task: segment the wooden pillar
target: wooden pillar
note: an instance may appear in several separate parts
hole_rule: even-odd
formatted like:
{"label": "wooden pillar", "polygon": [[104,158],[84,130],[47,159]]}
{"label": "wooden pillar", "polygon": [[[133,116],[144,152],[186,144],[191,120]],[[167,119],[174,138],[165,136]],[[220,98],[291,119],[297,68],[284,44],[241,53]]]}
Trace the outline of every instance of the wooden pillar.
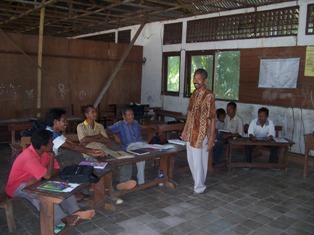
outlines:
{"label": "wooden pillar", "polygon": [[43,0],[42,5],[42,7],[40,13],[39,35],[38,46],[38,58],[37,77],[37,107],[36,105],[37,111],[37,117],[40,117],[41,100],[42,76],[42,57],[43,39],[44,24],[45,12],[45,0]]}
{"label": "wooden pillar", "polygon": [[99,95],[94,104],[94,107],[97,107],[99,104],[102,98],[108,89],[116,75],[120,69],[122,65],[127,57],[135,42],[143,28],[145,24],[146,23],[142,23],[134,36],[128,47],[122,56],[119,62],[111,75],[109,79],[103,88]]}

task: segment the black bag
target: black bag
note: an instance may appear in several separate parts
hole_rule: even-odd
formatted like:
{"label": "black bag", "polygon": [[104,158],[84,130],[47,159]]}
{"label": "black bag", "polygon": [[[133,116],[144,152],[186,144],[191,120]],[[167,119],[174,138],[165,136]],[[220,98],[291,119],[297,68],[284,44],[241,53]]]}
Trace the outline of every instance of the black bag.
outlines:
{"label": "black bag", "polygon": [[98,182],[100,178],[96,175],[94,173],[94,168],[93,166],[79,165],[70,165],[72,166],[67,166],[62,170],[60,174],[60,178],[69,182],[76,183],[96,183]]}

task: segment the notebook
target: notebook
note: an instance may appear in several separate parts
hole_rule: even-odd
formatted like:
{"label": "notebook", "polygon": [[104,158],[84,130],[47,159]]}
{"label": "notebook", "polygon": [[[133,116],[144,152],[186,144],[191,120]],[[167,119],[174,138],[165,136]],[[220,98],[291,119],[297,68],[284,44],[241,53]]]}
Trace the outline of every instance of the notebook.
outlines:
{"label": "notebook", "polygon": [[132,153],[138,155],[142,155],[149,154],[150,153],[148,149],[146,148],[141,148],[139,149],[129,150],[126,152]]}
{"label": "notebook", "polygon": [[38,186],[38,189],[47,190],[57,192],[70,192],[80,184],[72,183],[68,183],[56,181],[48,181]]}
{"label": "notebook", "polygon": [[78,164],[81,165],[93,166],[94,168],[95,169],[104,169],[106,167],[107,163],[108,162],[98,162],[86,161],[82,161]]}
{"label": "notebook", "polygon": [[169,139],[168,142],[173,144],[184,145],[182,146],[186,145],[186,142],[182,140],[178,139]]}

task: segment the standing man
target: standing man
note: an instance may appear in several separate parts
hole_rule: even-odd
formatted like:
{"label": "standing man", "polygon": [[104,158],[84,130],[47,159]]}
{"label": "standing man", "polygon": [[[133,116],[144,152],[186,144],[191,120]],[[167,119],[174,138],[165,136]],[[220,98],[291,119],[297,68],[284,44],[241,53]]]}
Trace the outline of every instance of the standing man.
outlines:
{"label": "standing man", "polygon": [[187,141],[187,154],[188,162],[194,181],[194,190],[191,196],[192,197],[196,196],[205,192],[206,187],[205,183],[207,174],[208,162],[208,153],[212,150],[215,139],[215,122],[216,118],[215,99],[213,94],[210,90],[206,88],[206,80],[208,75],[205,69],[197,69],[194,74],[193,82],[196,89],[192,94],[188,108],[187,120],[183,131],[181,137],[185,141]]}

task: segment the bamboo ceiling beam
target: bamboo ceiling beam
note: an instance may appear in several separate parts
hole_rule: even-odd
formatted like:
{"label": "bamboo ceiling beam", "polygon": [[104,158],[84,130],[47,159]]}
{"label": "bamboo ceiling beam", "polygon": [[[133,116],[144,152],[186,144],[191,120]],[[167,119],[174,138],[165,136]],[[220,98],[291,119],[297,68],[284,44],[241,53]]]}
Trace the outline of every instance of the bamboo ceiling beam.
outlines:
{"label": "bamboo ceiling beam", "polygon": [[[45,13],[45,0],[43,0],[42,9],[41,7],[40,14],[39,35],[38,46],[38,60],[37,79],[37,104],[36,106],[37,110],[40,110],[41,106],[41,100],[42,94],[41,96],[42,80],[42,70],[40,69],[38,69],[42,67],[42,58],[43,40],[44,25]],[[40,112],[38,112],[36,117],[40,117]]]}
{"label": "bamboo ceiling beam", "polygon": [[128,46],[126,50],[122,56],[119,62],[111,75],[109,79],[101,91],[96,100],[94,104],[94,107],[97,107],[106,92],[114,79],[119,71],[122,65],[126,59],[140,33],[144,27],[145,25],[145,23],[143,22],[138,29],[132,40]]}
{"label": "bamboo ceiling beam", "polygon": [[50,0],[50,1],[43,3],[36,7],[28,10],[26,12],[22,13],[21,14],[17,16],[13,16],[8,20],[6,20],[2,22],[0,22],[0,25],[11,23],[11,22],[16,20],[20,18],[28,15],[42,8],[43,7],[57,3],[57,2],[61,0]]}

